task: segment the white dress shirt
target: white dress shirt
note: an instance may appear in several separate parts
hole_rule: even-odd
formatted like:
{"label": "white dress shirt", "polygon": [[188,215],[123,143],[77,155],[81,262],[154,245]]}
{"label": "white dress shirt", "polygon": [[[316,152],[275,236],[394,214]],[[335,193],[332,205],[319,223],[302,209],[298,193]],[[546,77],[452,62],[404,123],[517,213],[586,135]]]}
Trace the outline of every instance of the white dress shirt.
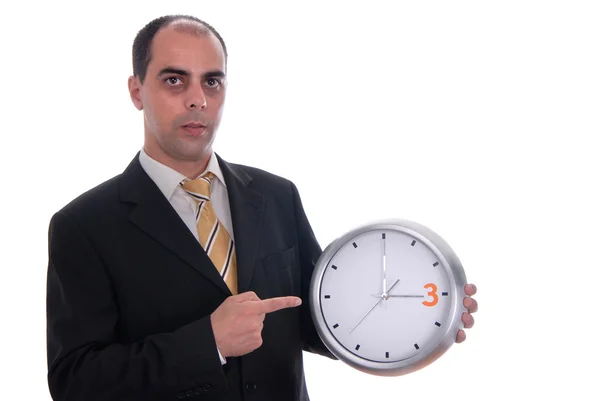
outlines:
{"label": "white dress shirt", "polygon": [[[197,240],[198,240],[197,225],[195,215],[195,201],[178,184],[187,177],[175,170],[151,158],[142,148],[140,152],[139,160],[144,170],[155,183]],[[210,199],[216,214],[235,244],[227,189],[223,175],[214,152],[213,151],[205,172],[210,171],[217,177],[213,181],[211,187]],[[222,365],[227,363],[217,348]]]}

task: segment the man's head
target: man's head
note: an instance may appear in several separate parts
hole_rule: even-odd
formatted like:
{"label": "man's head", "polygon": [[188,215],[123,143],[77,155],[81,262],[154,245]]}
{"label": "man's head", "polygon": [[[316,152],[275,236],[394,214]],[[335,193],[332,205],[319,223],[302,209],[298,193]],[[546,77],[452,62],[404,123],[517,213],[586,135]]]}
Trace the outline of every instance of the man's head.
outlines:
{"label": "man's head", "polygon": [[[208,160],[215,134],[220,123],[225,98],[227,53],[225,45],[219,34],[208,24],[194,17],[176,15],[158,18],[145,26],[136,36],[133,46],[133,74],[128,81],[131,98],[136,108],[144,111],[144,125],[145,135],[144,148],[149,155],[159,161],[173,167],[190,166]],[[193,128],[202,124],[206,128]]]}

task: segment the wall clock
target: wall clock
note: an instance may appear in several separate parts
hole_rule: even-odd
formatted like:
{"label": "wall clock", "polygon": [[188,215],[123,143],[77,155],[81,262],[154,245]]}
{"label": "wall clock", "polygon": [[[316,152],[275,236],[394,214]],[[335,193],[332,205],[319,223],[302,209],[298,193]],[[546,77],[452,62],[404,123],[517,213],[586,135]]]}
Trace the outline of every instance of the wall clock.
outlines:
{"label": "wall clock", "polygon": [[343,362],[363,372],[381,376],[399,376],[418,370],[430,364],[446,352],[455,341],[458,330],[464,327],[460,315],[468,310],[462,304],[466,279],[465,273],[457,256],[443,238],[427,227],[409,220],[391,219],[369,223],[351,230],[328,245],[317,261],[310,285],[311,312],[318,334],[331,352]]}

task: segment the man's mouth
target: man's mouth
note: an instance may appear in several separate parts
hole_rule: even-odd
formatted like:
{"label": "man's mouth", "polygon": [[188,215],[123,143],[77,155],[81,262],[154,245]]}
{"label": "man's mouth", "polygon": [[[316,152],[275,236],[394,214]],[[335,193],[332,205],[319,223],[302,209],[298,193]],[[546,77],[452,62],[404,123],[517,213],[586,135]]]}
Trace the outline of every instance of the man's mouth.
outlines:
{"label": "man's mouth", "polygon": [[192,123],[187,123],[189,124],[182,125],[183,130],[189,135],[194,137],[198,137],[202,135],[206,132],[206,128],[207,127],[202,124]]}

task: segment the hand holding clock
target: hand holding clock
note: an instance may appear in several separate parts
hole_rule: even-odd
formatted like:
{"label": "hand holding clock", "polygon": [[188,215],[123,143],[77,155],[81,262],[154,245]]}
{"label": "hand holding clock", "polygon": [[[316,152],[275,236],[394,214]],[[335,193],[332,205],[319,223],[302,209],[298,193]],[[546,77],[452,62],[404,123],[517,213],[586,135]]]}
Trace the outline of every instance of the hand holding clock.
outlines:
{"label": "hand holding clock", "polygon": [[[466,284],[464,288],[465,292],[467,296],[463,300],[463,304],[469,311],[462,314],[461,319],[464,324],[464,328],[469,328],[473,327],[474,323],[474,319],[471,314],[476,312],[478,309],[478,304],[476,300],[470,297],[476,294],[477,290],[476,286],[473,284]],[[457,334],[456,343],[462,343],[466,338],[466,334],[464,330],[460,329]]]}

